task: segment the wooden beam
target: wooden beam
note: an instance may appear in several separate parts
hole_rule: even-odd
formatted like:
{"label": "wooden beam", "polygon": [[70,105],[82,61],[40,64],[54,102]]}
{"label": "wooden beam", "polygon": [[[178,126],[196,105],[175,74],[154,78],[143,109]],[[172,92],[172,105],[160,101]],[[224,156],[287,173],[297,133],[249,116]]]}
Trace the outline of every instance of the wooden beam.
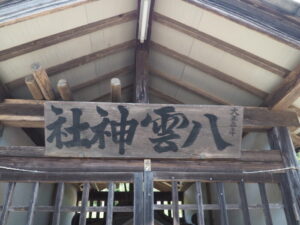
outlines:
{"label": "wooden beam", "polygon": [[102,29],[131,21],[137,18],[137,11],[131,11],[129,12],[112,17],[91,23],[68,30],[55,34],[42,38],[29,42],[7,49],[0,51],[0,61],[2,61],[34,51],[53,45],[85,35],[94,32],[98,31]]}
{"label": "wooden beam", "polygon": [[31,94],[33,98],[33,99],[37,100],[41,100],[44,99],[43,94],[42,94],[40,89],[36,81],[33,76],[34,75],[30,75],[25,78],[25,83]]}
{"label": "wooden beam", "polygon": [[43,95],[46,100],[53,100],[55,99],[55,95],[50,81],[45,69],[43,69],[39,63],[36,63],[32,65],[34,79],[35,79]]}
{"label": "wooden beam", "polygon": [[154,42],[151,42],[151,47],[155,50],[175,59],[186,64],[195,68],[224,82],[228,83],[237,87],[238,88],[248,92],[256,96],[261,98],[265,98],[267,95],[267,93],[259,89],[244,82],[233,77],[213,68],[193,59],[177,52],[159,44]]}
{"label": "wooden beam", "polygon": [[144,49],[139,43],[138,46],[136,50],[136,57],[135,61],[136,65],[135,88],[135,102],[140,103],[149,103],[149,99],[148,88],[149,81],[148,62],[148,58],[149,54],[148,49]]}
{"label": "wooden beam", "polygon": [[[283,126],[287,127],[292,126],[299,126],[299,121],[297,117],[296,113],[289,111],[273,111],[266,108],[258,107],[244,107],[244,121],[243,128],[247,130],[266,130],[276,126]],[[0,104],[0,119],[4,124],[8,124],[13,123],[12,125],[19,127],[25,126],[36,127],[44,127],[44,108],[43,103],[29,104],[26,99],[23,104],[22,102],[16,103],[4,103]]]}
{"label": "wooden beam", "polygon": [[[111,100],[111,92],[107,93],[101,96],[91,100],[93,102],[98,102],[98,101],[102,102],[106,101],[110,102]],[[123,94],[123,98],[124,96],[124,92],[128,91],[128,90],[132,91],[130,90],[133,89],[133,84],[129,84],[129,85],[124,86],[121,91]],[[132,98],[131,100],[128,101],[131,102],[132,102]]]}
{"label": "wooden beam", "polygon": [[270,108],[272,109],[279,110],[286,109],[296,101],[300,96],[300,65],[299,65],[289,74],[279,86],[278,88],[274,90],[272,94],[269,95],[266,99],[264,104]]}
{"label": "wooden beam", "polygon": [[222,50],[230,54],[243,59],[248,62],[253,64],[282,77],[285,77],[290,71],[278,65],[251,53],[247,51],[230,44],[220,39],[214,37],[198,30],[192,27],[186,25],[175,20],[158,13],[154,13],[154,21],[155,21],[185,34],[197,39],[198,40],[205,43]]}
{"label": "wooden beam", "polygon": [[112,78],[114,79],[111,79],[111,102],[122,102],[122,97],[121,92],[122,90],[121,83],[120,79],[116,78]]}
{"label": "wooden beam", "polygon": [[73,99],[72,92],[68,83],[66,79],[60,79],[57,84],[57,88],[60,95],[62,99],[62,100],[67,101],[72,101]]}
{"label": "wooden beam", "polygon": [[[93,53],[73,59],[69,61],[47,68],[47,73],[49,77],[50,77],[63,72],[80,66],[94,61],[98,59],[106,57],[113,54],[135,47],[136,43],[136,40],[133,40],[118,44],[105,49],[103,49]],[[25,76],[12,81],[7,83],[6,85],[8,88],[12,90],[21,86],[24,84],[24,80]]]}
{"label": "wooden beam", "polygon": [[178,79],[173,76],[171,76],[156,70],[152,68],[149,69],[151,70],[149,70],[152,76],[153,75],[159,77],[176,85],[193,93],[197,95],[199,95],[215,103],[225,105],[233,105],[229,102],[224,100],[205,91],[201,89],[196,86],[189,83],[183,80]]}
{"label": "wooden beam", "polygon": [[203,0],[182,0],[184,1],[206,10],[237,23],[248,28],[266,35],[273,39],[288,45],[294,48],[300,49],[299,32],[299,27],[297,24],[293,24],[277,16],[268,14],[268,16],[264,11],[260,11],[258,7],[247,4],[242,1],[237,1],[233,2],[229,0],[215,0],[211,1]]}

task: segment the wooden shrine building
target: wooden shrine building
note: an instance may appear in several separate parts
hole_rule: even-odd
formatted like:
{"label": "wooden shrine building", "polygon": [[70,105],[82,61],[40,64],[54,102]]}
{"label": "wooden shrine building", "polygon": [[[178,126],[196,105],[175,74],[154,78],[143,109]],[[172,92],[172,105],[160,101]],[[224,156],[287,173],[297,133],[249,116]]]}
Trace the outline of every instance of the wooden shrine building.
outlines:
{"label": "wooden shrine building", "polygon": [[300,174],[297,153],[300,147],[300,0],[0,0],[0,225],[292,225],[300,225]]}

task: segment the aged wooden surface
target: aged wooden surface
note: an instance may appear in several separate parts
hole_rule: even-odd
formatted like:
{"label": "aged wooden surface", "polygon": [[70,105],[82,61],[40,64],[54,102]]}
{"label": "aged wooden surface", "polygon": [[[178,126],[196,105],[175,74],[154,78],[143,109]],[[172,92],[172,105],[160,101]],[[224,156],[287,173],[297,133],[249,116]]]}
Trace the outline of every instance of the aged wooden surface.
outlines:
{"label": "aged wooden surface", "polygon": [[[17,100],[13,99],[5,99],[4,103],[0,104],[0,121],[4,124],[11,126],[19,127],[44,128],[44,101],[34,100],[27,100],[21,99]],[[295,127],[299,127],[299,121],[296,113],[289,111],[273,111],[266,108],[260,107],[244,107],[244,123],[243,125],[244,131],[257,131],[266,130],[276,126]],[[171,98],[168,96],[166,96],[168,101],[172,102],[175,104],[183,104],[183,103]],[[154,93],[162,97],[161,93],[153,89],[149,89]],[[111,95],[108,93],[108,97]]]}
{"label": "aged wooden surface", "polygon": [[57,89],[62,99],[62,100],[67,101],[72,101],[73,99],[72,92],[68,83],[66,79],[60,79],[57,84]]}
{"label": "aged wooden surface", "polygon": [[45,102],[45,121],[46,155],[58,156],[83,157],[120,157],[143,158],[235,158],[240,157],[243,113],[243,108],[234,106],[216,106],[176,105],[102,103],[78,102]]}
{"label": "aged wooden surface", "polygon": [[36,81],[33,76],[34,75],[30,75],[25,78],[25,83],[31,94],[33,98],[33,99],[38,100],[42,100],[44,99],[43,94],[42,94],[40,89]]}

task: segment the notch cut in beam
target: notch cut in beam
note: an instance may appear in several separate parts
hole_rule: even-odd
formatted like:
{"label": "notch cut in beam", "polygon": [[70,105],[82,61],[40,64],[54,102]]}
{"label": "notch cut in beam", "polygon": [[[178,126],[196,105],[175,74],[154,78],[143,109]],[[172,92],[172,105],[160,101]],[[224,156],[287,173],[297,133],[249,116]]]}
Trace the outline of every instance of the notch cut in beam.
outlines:
{"label": "notch cut in beam", "polygon": [[186,25],[175,20],[158,13],[154,13],[154,21],[176,30],[194,38],[200,41],[222,50],[230,54],[245,60],[246,61],[264,69],[280,76],[284,77],[288,75],[290,71],[278,65],[251,53],[247,51],[230,44],[224,41],[207,34],[196,29],[192,27]]}
{"label": "notch cut in beam", "polygon": [[[19,103],[6,103],[0,104],[0,120],[3,124],[12,125],[19,127],[22,127],[24,124],[30,127],[44,127],[44,106],[41,100],[35,103],[33,100],[23,100],[23,104],[20,100]],[[265,108],[259,107],[244,107],[244,122],[243,127],[244,129],[259,130],[266,130],[278,126],[299,126],[299,122],[296,113],[289,111],[275,111],[269,110]],[[9,124],[13,122],[15,124]]]}
{"label": "notch cut in beam", "polygon": [[[94,61],[120,52],[128,49],[133,48],[136,46],[136,40],[132,40],[130,41],[124,42],[120,44],[115,45],[105,49],[103,49],[93,53],[73,59],[69,61],[47,68],[47,73],[49,77],[50,77],[63,72],[80,66]],[[6,87],[12,90],[21,86],[24,84],[24,78],[27,76],[24,76],[13,81],[6,83]]]}
{"label": "notch cut in beam", "polygon": [[173,58],[190,66],[205,73],[218,79],[222,81],[230,84],[235,86],[240,89],[248,92],[260,98],[265,98],[269,94],[255,87],[235,78],[222,72],[204,64],[191,58],[177,52],[159,44],[154,42],[151,42],[151,47],[155,50],[161,53]]}
{"label": "notch cut in beam", "polygon": [[88,24],[71,29],[58,33],[42,38],[29,42],[7,49],[0,51],[0,61],[8,60],[8,59],[12,58],[28,53],[65,41],[73,39],[90,33],[98,31],[102,29],[131,21],[137,18],[137,11],[131,11],[129,12],[112,17],[98,21]]}

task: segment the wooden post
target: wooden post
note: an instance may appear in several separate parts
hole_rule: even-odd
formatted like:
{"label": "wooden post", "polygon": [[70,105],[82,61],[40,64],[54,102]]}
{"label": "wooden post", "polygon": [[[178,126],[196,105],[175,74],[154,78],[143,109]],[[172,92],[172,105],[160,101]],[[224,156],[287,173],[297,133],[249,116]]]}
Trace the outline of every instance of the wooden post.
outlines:
{"label": "wooden post", "polygon": [[57,84],[57,88],[60,95],[62,99],[62,100],[67,101],[72,101],[73,99],[72,93],[69,85],[66,79],[60,79]]}
{"label": "wooden post", "polygon": [[39,63],[36,63],[32,65],[33,75],[43,95],[46,100],[54,100],[55,98],[51,83],[45,69],[43,69]]}
{"label": "wooden post", "polygon": [[121,83],[120,79],[116,78],[112,78],[114,79],[111,79],[111,101],[114,102],[121,102]]}
{"label": "wooden post", "polygon": [[44,100],[43,95],[33,75],[28,75],[30,76],[25,77],[25,82],[33,98],[33,99],[38,100]]}

